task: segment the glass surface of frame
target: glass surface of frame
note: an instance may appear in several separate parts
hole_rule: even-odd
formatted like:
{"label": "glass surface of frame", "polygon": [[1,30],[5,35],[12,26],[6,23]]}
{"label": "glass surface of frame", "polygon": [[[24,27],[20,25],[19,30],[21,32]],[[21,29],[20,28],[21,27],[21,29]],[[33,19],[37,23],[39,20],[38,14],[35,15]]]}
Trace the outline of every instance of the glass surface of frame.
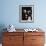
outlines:
{"label": "glass surface of frame", "polygon": [[20,5],[19,8],[19,16],[20,14],[19,18],[20,22],[34,22],[34,5]]}

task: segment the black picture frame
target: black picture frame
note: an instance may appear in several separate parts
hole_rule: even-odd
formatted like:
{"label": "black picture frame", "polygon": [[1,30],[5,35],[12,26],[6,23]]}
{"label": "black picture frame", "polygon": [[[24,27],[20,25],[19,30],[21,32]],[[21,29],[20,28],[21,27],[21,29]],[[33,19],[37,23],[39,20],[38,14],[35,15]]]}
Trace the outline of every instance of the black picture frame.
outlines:
{"label": "black picture frame", "polygon": [[27,22],[25,23],[30,22],[34,22],[34,5],[20,5],[19,8],[19,13],[20,17],[19,15],[19,21],[22,22]]}

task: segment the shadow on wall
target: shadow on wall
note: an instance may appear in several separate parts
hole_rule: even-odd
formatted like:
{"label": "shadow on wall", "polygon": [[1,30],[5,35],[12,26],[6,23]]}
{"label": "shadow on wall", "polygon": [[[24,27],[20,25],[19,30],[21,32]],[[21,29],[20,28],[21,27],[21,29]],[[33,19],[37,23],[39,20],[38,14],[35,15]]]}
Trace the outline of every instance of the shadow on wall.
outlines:
{"label": "shadow on wall", "polygon": [[6,28],[4,24],[0,24],[0,43],[2,43],[2,40],[3,32],[7,31],[3,29]]}

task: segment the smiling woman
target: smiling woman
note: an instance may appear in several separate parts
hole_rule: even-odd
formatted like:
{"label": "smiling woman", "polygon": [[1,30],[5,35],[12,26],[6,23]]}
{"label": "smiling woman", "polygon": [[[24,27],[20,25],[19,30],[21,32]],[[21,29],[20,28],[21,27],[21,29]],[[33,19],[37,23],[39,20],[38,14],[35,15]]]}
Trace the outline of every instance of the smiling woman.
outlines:
{"label": "smiling woman", "polygon": [[20,5],[20,12],[19,10],[20,14],[20,21],[23,22],[33,22],[34,20],[33,21],[34,17],[33,18],[34,15],[34,10],[33,12],[34,8],[33,9],[34,5]]}

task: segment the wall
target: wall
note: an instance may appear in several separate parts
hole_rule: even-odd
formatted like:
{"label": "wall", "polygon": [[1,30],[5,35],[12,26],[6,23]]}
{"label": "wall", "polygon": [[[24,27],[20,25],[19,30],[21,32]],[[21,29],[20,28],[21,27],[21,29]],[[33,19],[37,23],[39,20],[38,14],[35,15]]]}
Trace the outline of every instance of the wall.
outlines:
{"label": "wall", "polygon": [[[15,27],[16,28],[21,28],[19,29],[26,28],[34,28],[38,27],[42,28],[46,33],[46,7],[45,3],[46,5],[46,0],[0,0],[0,32],[3,26],[3,29],[5,27],[9,25],[9,24],[13,24]],[[34,7],[34,23],[20,23],[19,20],[19,5],[32,5],[33,3]]]}
{"label": "wall", "polygon": [[[17,28],[27,28],[31,27],[29,28],[34,27],[39,27],[39,25],[42,27],[46,28],[46,21],[45,23],[46,17],[46,12],[45,14],[46,10],[46,5],[45,7],[46,1],[44,0],[45,1],[41,0],[43,1],[40,0],[36,1],[38,0],[33,1],[35,0],[27,0],[29,1],[23,0],[2,0],[0,1],[1,3],[1,8],[0,21],[0,26],[2,24],[6,26],[10,24],[12,24]],[[19,20],[19,5],[32,5],[33,3],[34,7],[34,23],[20,23]]]}

